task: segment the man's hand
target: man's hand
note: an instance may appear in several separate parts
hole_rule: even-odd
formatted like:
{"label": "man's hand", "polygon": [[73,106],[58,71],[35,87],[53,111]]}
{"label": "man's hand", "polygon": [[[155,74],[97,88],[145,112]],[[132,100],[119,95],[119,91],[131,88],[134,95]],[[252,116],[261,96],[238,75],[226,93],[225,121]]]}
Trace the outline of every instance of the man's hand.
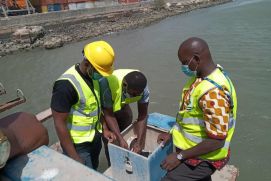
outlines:
{"label": "man's hand", "polygon": [[107,139],[109,143],[111,143],[116,140],[116,135],[112,132],[108,130],[103,130],[103,136]]}
{"label": "man's hand", "polygon": [[162,141],[163,145],[162,146],[163,148],[165,144],[166,145],[171,138],[171,135],[168,133],[162,133],[158,136],[157,141],[157,142],[159,145]]}
{"label": "man's hand", "polygon": [[175,152],[173,153],[172,153],[166,157],[166,158],[163,162],[162,160],[161,167],[161,168],[166,170],[169,171],[170,171],[177,167],[181,162],[181,161],[177,159],[177,153]]}
{"label": "man's hand", "polygon": [[74,157],[70,157],[72,158],[76,161],[77,161],[82,164],[85,164],[84,160],[78,155]]}
{"label": "man's hand", "polygon": [[127,142],[122,138],[119,140],[119,146],[128,150],[129,149],[128,146]]}
{"label": "man's hand", "polygon": [[143,147],[137,140],[136,142],[131,149],[131,151],[132,151],[136,153],[140,154],[143,148]]}

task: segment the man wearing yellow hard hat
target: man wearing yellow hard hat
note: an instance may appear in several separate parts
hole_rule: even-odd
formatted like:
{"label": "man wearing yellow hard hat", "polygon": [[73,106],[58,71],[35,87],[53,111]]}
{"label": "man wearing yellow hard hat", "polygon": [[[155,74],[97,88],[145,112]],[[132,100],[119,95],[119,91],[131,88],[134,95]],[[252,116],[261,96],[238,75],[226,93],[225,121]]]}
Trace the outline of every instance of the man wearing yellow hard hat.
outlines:
{"label": "man wearing yellow hard hat", "polygon": [[[83,58],[82,62],[75,65],[70,68],[55,81],[52,94],[51,105],[55,127],[63,152],[68,156],[75,160],[80,162],[93,169],[97,169],[99,162],[99,155],[102,147],[101,138],[102,127],[100,122],[101,118],[100,91],[98,80],[101,77],[110,75],[113,70],[113,65],[115,56],[114,51],[110,44],[104,41],[95,41],[86,45],[83,50]],[[104,130],[104,136],[109,138],[115,136],[112,132]]]}

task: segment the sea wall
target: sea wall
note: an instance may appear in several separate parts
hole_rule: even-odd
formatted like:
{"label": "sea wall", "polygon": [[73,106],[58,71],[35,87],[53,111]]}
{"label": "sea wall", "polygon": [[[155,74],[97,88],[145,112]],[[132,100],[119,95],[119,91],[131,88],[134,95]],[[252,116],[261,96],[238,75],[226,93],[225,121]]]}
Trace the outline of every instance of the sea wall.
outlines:
{"label": "sea wall", "polygon": [[[19,51],[26,50],[30,50],[36,47],[54,48],[62,46],[68,43],[87,39],[109,33],[118,32],[144,26],[147,26],[163,19],[167,17],[176,15],[197,9],[204,8],[229,2],[232,0],[169,0],[165,1],[161,0],[157,0],[153,1],[126,5],[116,5],[89,9],[55,12],[36,14],[6,18],[1,18],[0,23],[0,57]],[[11,34],[18,28],[33,26],[42,26],[42,34],[33,36],[24,32],[24,36],[19,35],[15,36]]]}

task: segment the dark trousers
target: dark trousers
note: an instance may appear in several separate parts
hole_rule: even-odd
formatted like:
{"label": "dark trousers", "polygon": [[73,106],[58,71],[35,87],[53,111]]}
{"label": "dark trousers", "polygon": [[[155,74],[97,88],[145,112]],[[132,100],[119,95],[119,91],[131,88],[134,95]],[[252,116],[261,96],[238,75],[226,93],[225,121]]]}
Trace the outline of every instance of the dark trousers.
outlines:
{"label": "dark trousers", "polygon": [[84,162],[84,166],[85,165],[90,168],[97,170],[99,163],[99,155],[102,147],[101,138],[101,132],[100,134],[97,130],[94,138],[92,142],[86,142],[78,144],[74,144],[76,150],[80,157]]}
{"label": "dark trousers", "polygon": [[[132,124],[133,114],[132,116],[132,111],[129,105],[128,104],[123,107],[122,108],[121,110],[114,113],[116,119],[119,127],[120,131],[121,132],[127,128],[128,126]],[[108,147],[108,142],[106,138],[102,137],[102,141],[103,139],[105,153],[108,164],[108,166],[111,166],[109,154]]]}
{"label": "dark trousers", "polygon": [[207,162],[204,161],[197,166],[195,167],[189,165],[185,163],[182,163],[177,167],[173,170],[168,172],[161,180],[162,181],[212,181],[211,176],[215,171],[216,170],[212,165]]}

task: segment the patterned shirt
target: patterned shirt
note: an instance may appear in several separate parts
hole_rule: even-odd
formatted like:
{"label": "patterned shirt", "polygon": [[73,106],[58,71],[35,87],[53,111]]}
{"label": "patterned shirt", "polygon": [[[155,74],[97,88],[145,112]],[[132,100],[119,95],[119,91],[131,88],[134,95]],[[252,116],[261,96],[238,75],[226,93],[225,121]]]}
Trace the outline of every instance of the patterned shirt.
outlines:
{"label": "patterned shirt", "polygon": [[[205,130],[209,138],[216,139],[226,139],[228,130],[229,121],[229,117],[230,107],[229,100],[225,94],[225,90],[223,91],[215,87],[207,92],[207,93],[200,98],[199,102],[199,106],[203,112],[204,116]],[[187,91],[184,94],[183,104],[181,108],[183,111],[188,105],[191,94],[195,88],[203,79],[201,78],[197,78]],[[219,170],[225,166],[229,159],[230,150],[227,157],[221,160],[215,161],[209,161],[215,168]],[[191,159],[186,159],[186,163],[193,166],[200,164],[203,160],[196,158]]]}

